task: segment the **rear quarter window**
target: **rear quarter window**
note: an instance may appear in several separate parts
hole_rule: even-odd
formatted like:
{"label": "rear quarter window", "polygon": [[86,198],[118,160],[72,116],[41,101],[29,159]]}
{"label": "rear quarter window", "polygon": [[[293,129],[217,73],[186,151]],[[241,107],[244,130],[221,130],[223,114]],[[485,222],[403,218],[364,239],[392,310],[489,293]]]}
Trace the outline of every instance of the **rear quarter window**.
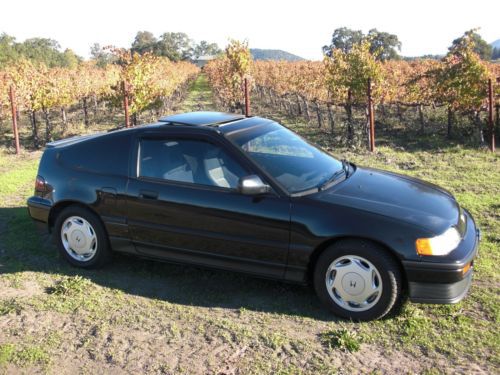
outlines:
{"label": "rear quarter window", "polygon": [[59,161],[64,165],[74,169],[81,170],[110,175],[128,175],[128,166],[131,142],[131,135],[126,133],[124,134],[111,134],[74,144],[60,151]]}

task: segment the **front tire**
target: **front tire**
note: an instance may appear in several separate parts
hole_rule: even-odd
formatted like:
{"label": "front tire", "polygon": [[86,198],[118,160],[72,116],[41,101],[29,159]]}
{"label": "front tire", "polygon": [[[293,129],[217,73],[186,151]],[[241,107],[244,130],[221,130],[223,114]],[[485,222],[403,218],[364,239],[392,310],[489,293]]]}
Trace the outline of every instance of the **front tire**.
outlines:
{"label": "front tire", "polygon": [[98,216],[89,210],[79,206],[74,205],[66,208],[59,214],[55,222],[53,234],[61,257],[74,266],[82,268],[99,268],[108,262],[111,257],[111,252],[106,232]]}
{"label": "front tire", "polygon": [[393,256],[382,247],[374,243],[363,240],[340,240],[329,247],[321,254],[316,263],[314,271],[314,287],[319,298],[333,313],[344,318],[360,321],[365,321],[378,319],[388,314],[401,298],[402,280],[400,268]]}

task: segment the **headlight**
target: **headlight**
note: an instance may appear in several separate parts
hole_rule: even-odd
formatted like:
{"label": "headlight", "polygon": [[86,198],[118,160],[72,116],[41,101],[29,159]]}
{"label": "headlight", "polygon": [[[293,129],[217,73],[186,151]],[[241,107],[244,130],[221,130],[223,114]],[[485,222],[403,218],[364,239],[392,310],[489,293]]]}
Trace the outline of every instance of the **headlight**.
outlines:
{"label": "headlight", "polygon": [[416,240],[416,250],[419,255],[432,256],[440,256],[447,255],[457,247],[461,240],[460,235],[458,231],[455,227],[451,227],[446,231],[442,234],[431,238],[420,238]]}

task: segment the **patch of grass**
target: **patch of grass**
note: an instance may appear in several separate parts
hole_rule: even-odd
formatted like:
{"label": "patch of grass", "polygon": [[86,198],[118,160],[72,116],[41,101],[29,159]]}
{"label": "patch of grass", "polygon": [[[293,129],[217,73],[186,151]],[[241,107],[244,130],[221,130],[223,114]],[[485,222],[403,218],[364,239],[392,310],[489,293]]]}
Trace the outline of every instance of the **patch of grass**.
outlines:
{"label": "patch of grass", "polygon": [[437,368],[430,368],[425,370],[422,373],[422,375],[440,375],[446,373]]}
{"label": "patch of grass", "polygon": [[46,350],[39,346],[33,345],[24,347],[14,353],[11,359],[12,362],[23,367],[33,365],[48,365],[51,361],[50,357]]}
{"label": "patch of grass", "polygon": [[281,348],[287,343],[288,343],[288,339],[282,334],[277,332],[264,332],[266,333],[262,333],[259,337],[260,341],[266,346],[274,350],[277,350]]}
{"label": "patch of grass", "polygon": [[[114,297],[107,289],[101,288],[96,285],[90,280],[79,275],[74,276],[62,276],[52,285],[46,288],[47,294],[38,297],[31,300],[31,306],[38,311],[52,311],[62,313],[73,313],[79,311],[85,311],[87,317],[94,319],[103,319],[110,311],[118,311],[125,306],[127,302]],[[144,315],[134,314],[119,317],[121,323],[131,324],[138,323],[137,319],[143,319]],[[133,303],[129,306],[132,310]]]}
{"label": "patch of grass", "polygon": [[60,345],[63,340],[62,336],[59,332],[55,331],[51,331],[45,336],[43,341],[44,345],[48,347],[49,348],[56,348]]}
{"label": "patch of grass", "polygon": [[322,332],[319,336],[322,344],[330,349],[339,349],[344,351],[355,352],[359,350],[361,346],[360,340],[357,334],[344,328],[335,329]]}
{"label": "patch of grass", "polygon": [[15,314],[19,314],[22,310],[22,306],[14,299],[7,299],[9,300],[0,301],[0,316],[15,313]]}
{"label": "patch of grass", "polygon": [[[420,339],[421,332],[429,332],[431,324],[429,316],[427,315],[421,310],[411,305],[406,305],[403,310],[400,316],[395,318],[400,321],[399,327],[400,337],[403,341],[408,342],[412,342],[413,340]],[[429,342],[421,342],[426,346],[428,346]],[[427,339],[432,340],[430,337]]]}
{"label": "patch of grass", "polygon": [[80,276],[74,276],[72,277],[65,277],[58,281],[56,283],[53,287],[49,287],[47,290],[48,294],[51,294],[59,296],[72,296],[79,295],[88,288],[92,284],[89,280],[84,278]]}
{"label": "patch of grass", "polygon": [[212,341],[214,336],[220,337],[224,342],[229,343],[243,344],[252,341],[256,338],[255,332],[253,332],[243,325],[232,319],[224,318],[220,319],[208,318],[206,324],[201,324],[194,328],[194,332],[201,335],[201,334],[205,337],[207,341]]}
{"label": "patch of grass", "polygon": [[5,165],[2,162],[2,167],[0,170],[0,181],[3,181],[0,185],[0,195],[4,198],[19,191],[19,186],[29,183],[32,190],[34,187],[34,182],[38,168],[38,158],[28,157],[19,157],[16,160],[14,156],[9,155],[8,157],[4,157]]}
{"label": "patch of grass", "polygon": [[46,350],[39,346],[35,345],[29,345],[21,347],[9,343],[0,345],[0,365],[4,365],[8,363],[12,363],[21,367],[26,367],[36,365],[47,366],[51,361],[50,356]]}
{"label": "patch of grass", "polygon": [[11,344],[0,344],[0,366],[1,366],[7,363],[11,362],[15,352],[15,345]]}
{"label": "patch of grass", "polygon": [[197,78],[192,84],[187,97],[181,106],[180,110],[181,112],[194,111],[198,111],[202,110],[207,111],[212,110],[216,110],[216,106],[213,100],[212,94],[210,90],[207,78],[204,74],[200,74]]}
{"label": "patch of grass", "polygon": [[[30,271],[38,271],[44,274],[49,268],[53,270],[55,264],[57,264],[57,253],[51,246],[52,244],[47,241],[49,238],[46,233],[38,231],[34,222],[29,216],[26,207],[18,207],[2,208],[0,203],[0,264],[2,264],[2,269],[0,273],[0,277],[4,280],[12,287],[20,289],[28,281],[31,276],[24,272],[28,267]],[[22,204],[25,205],[25,199],[22,197]],[[2,232],[2,225],[7,229]]]}
{"label": "patch of grass", "polygon": [[18,288],[16,289],[22,288],[23,284],[24,274],[21,272],[12,272],[14,273],[7,274],[2,276],[3,279],[8,282],[9,286],[13,288]]}
{"label": "patch of grass", "polygon": [[300,375],[304,373],[304,371],[298,366],[294,364],[288,364],[283,367],[279,368],[277,368],[274,372],[274,374],[279,375]]}

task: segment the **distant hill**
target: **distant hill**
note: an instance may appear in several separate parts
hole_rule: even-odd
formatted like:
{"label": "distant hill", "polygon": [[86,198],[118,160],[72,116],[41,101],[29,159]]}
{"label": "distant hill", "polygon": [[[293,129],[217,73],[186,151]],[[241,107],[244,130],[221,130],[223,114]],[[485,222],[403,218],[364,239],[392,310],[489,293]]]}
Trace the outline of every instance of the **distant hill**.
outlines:
{"label": "distant hill", "polygon": [[268,49],[259,49],[251,48],[250,51],[254,60],[276,60],[295,61],[299,61],[304,60],[303,58],[298,56],[282,50]]}
{"label": "distant hill", "polygon": [[500,49],[500,39],[499,39],[495,41],[490,44],[493,47],[491,48],[495,48]]}

